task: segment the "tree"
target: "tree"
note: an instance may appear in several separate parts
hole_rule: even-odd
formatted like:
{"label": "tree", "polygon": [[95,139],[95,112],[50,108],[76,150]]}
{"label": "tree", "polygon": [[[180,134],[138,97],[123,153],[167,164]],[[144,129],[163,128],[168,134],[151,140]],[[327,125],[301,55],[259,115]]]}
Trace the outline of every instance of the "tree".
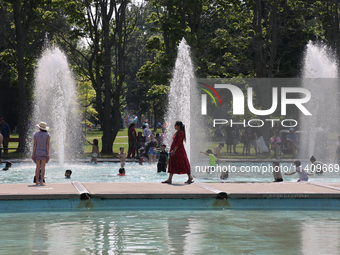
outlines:
{"label": "tree", "polygon": [[169,90],[169,86],[163,85],[153,85],[148,91],[146,97],[146,99],[141,106],[146,110],[147,109],[151,110],[151,111],[154,115],[154,129],[156,132],[157,126],[158,121],[159,123],[159,118],[164,115],[166,109],[164,106],[164,102],[167,102],[166,98],[168,90]]}
{"label": "tree", "polygon": [[76,25],[73,34],[74,38],[79,36],[86,37],[88,46],[83,51],[72,43],[70,39],[65,36],[63,38],[72,52],[79,54],[87,63],[87,67],[80,69],[89,77],[96,92],[96,109],[99,114],[99,120],[102,125],[103,134],[102,141],[102,153],[112,153],[112,146],[120,127],[121,113],[122,95],[126,73],[126,64],[127,54],[126,49],[129,38],[134,30],[136,21],[138,17],[138,12],[127,12],[128,8],[132,7],[129,0],[115,1],[116,0],[84,1],[76,0],[65,4],[65,10],[69,18],[69,22]]}
{"label": "tree", "polygon": [[98,118],[98,114],[96,110],[94,109],[93,104],[95,100],[96,93],[92,86],[92,84],[88,81],[80,81],[78,82],[77,91],[77,97],[79,102],[82,109],[82,116],[84,116],[84,120],[83,122],[85,127],[85,131],[86,133],[86,128],[92,121],[97,119]]}
{"label": "tree", "polygon": [[[33,90],[33,85],[34,64],[38,53],[42,46],[45,33],[47,27],[51,22],[51,11],[49,11],[49,2],[44,0],[25,0],[21,1],[17,0],[5,0],[2,7],[7,9],[8,12],[12,14],[13,19],[11,22],[15,32],[15,38],[13,41],[13,49],[7,49],[1,53],[3,62],[4,60],[11,68],[12,84],[18,88],[18,119],[19,137],[26,137],[28,125],[27,125],[30,113]],[[23,148],[25,144],[20,142],[19,147]]]}

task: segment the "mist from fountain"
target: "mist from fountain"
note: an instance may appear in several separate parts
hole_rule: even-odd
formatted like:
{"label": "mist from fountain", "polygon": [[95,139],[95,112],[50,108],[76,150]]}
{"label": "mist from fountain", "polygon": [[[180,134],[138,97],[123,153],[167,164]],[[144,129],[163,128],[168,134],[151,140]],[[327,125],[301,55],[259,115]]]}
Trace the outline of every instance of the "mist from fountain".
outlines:
{"label": "mist from fountain", "polygon": [[186,41],[183,37],[178,47],[178,52],[172,79],[170,83],[170,90],[168,94],[168,103],[167,112],[165,117],[165,121],[168,125],[166,130],[167,138],[166,144],[169,149],[175,132],[174,125],[176,121],[182,121],[185,126],[186,132],[186,141],[184,144],[189,161],[192,165],[196,160],[197,153],[194,153],[193,148],[195,148],[195,134],[199,131],[197,130],[199,119],[197,116],[198,111],[197,107],[200,103],[195,81],[194,68],[190,55],[190,48],[186,42]]}
{"label": "mist from fountain", "polygon": [[[311,112],[312,116],[300,115],[301,129],[302,131],[300,141],[300,157],[307,158],[311,157],[313,155],[319,160],[328,160],[329,150],[330,147],[335,146],[332,144],[328,144],[328,135],[332,133],[338,133],[339,129],[339,124],[338,120],[339,112],[339,87],[337,82],[338,74],[338,68],[337,63],[333,56],[331,56],[329,49],[324,45],[317,45],[309,42],[307,46],[303,62],[302,78],[303,76],[302,86],[310,91],[312,96],[306,107]],[[334,159],[332,155],[330,159]]]}
{"label": "mist from fountain", "polygon": [[[54,150],[58,156],[59,163],[62,166],[65,160],[65,153],[69,156],[75,155],[79,150],[81,138],[81,123],[79,115],[78,104],[76,98],[76,88],[74,79],[67,60],[66,55],[57,47],[53,46],[46,49],[39,60],[35,74],[35,84],[34,93],[35,99],[33,117],[33,125],[37,124],[44,120],[50,128],[52,153]],[[35,126],[34,130],[38,130]]]}

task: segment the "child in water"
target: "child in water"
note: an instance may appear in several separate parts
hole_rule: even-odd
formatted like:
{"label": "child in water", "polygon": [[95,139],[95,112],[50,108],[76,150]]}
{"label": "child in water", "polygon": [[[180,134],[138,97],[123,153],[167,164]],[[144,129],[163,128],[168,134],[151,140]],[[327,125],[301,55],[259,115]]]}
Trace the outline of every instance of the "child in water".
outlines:
{"label": "child in water", "polygon": [[5,168],[1,169],[4,171],[10,170],[8,169],[11,168],[12,163],[10,162],[6,162]]}
{"label": "child in water", "polygon": [[119,155],[118,153],[121,164],[121,168],[125,168],[124,167],[126,163],[126,153],[124,151],[124,147],[120,147],[120,151]]}
{"label": "child in water", "polygon": [[166,172],[167,163],[169,156],[168,152],[166,150],[165,152],[166,145],[162,144],[160,150],[155,149],[159,155],[159,158],[157,166],[157,173],[162,172]]}
{"label": "child in water", "polygon": [[72,171],[70,170],[66,170],[65,173],[65,178],[69,179],[70,178],[71,178]]}
{"label": "child in water", "polygon": [[300,161],[296,161],[294,162],[295,170],[295,171],[291,173],[285,173],[285,175],[291,175],[297,173],[298,173],[299,177],[298,181],[296,182],[304,181],[308,181],[308,176],[310,176],[314,174],[309,174],[305,172],[305,170],[301,167],[301,163]]}
{"label": "child in water", "polygon": [[[216,157],[213,153],[212,150],[208,149],[206,152],[200,151],[200,153],[204,154],[209,157],[209,170],[206,172],[210,172],[211,168],[213,167],[215,170],[216,166],[216,162],[226,163],[226,160],[221,160]],[[221,179],[228,179],[229,174],[227,170],[223,170],[221,175],[220,178]]]}
{"label": "child in water", "polygon": [[96,165],[97,163],[97,158],[98,156],[101,157],[98,144],[98,140],[96,139],[93,140],[93,143],[92,143],[88,140],[85,138],[85,139],[89,144],[93,146],[92,149],[92,157],[91,162],[95,162]]}
{"label": "child in water", "polygon": [[142,148],[140,149],[139,164],[142,165],[143,165],[143,161],[147,160],[147,159],[144,154],[145,152],[144,148]]}
{"label": "child in water", "polygon": [[119,174],[116,175],[120,176],[125,176],[125,169],[124,168],[120,168],[119,170]]}

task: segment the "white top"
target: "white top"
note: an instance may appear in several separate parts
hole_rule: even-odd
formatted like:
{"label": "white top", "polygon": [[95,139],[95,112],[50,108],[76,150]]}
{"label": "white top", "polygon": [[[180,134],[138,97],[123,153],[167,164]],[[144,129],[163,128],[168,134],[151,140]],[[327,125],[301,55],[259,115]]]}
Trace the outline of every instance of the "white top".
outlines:
{"label": "white top", "polygon": [[298,173],[299,177],[300,180],[303,181],[308,181],[308,177],[305,171],[300,167],[296,167],[296,172]]}

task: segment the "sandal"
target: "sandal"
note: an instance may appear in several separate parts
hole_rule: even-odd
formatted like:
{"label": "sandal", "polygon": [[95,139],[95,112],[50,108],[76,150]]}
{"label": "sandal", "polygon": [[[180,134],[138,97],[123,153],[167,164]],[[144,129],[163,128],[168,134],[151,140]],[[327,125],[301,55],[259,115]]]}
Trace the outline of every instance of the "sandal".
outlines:
{"label": "sandal", "polygon": [[193,180],[189,180],[184,183],[186,184],[190,184],[194,182]]}
{"label": "sandal", "polygon": [[172,182],[167,180],[160,183],[164,183],[171,184]]}

